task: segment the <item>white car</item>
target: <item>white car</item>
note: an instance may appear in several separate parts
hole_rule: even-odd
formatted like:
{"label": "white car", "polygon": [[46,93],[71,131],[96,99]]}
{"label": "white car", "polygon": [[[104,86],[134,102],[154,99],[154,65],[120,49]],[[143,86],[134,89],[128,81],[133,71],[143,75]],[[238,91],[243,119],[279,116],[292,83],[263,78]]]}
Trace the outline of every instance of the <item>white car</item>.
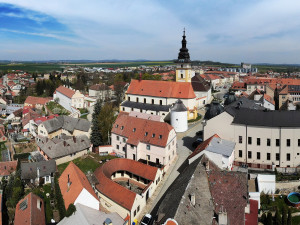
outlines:
{"label": "white car", "polygon": [[146,216],[145,214],[142,220],[141,219],[140,225],[151,225],[153,221],[153,219],[151,215],[150,214],[146,214]]}

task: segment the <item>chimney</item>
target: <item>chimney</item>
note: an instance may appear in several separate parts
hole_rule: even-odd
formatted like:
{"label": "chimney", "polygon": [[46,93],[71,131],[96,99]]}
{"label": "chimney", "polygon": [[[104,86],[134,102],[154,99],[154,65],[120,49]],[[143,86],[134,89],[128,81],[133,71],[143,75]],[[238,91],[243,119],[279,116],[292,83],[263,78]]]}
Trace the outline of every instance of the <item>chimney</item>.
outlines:
{"label": "chimney", "polygon": [[74,135],[73,138],[74,143],[76,143],[76,137]]}
{"label": "chimney", "polygon": [[248,202],[245,208],[245,213],[248,214],[250,213],[250,204]]}
{"label": "chimney", "polygon": [[66,141],[63,141],[63,145],[66,146]]}
{"label": "chimney", "polygon": [[68,179],[67,186],[69,190],[70,184],[70,177],[68,173]]}
{"label": "chimney", "polygon": [[209,159],[206,164],[206,171],[209,171]]}
{"label": "chimney", "polygon": [[192,193],[190,196],[191,205],[194,206],[195,206],[195,193]]}
{"label": "chimney", "polygon": [[37,167],[37,178],[40,178],[40,169],[41,168]]}

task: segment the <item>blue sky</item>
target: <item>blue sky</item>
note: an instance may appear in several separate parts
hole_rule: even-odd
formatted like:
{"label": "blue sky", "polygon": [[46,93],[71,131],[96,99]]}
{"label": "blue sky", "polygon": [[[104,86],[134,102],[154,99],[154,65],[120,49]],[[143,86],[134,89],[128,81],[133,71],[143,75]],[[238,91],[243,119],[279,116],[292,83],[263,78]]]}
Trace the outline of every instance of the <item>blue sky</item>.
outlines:
{"label": "blue sky", "polygon": [[92,59],[96,60],[111,59],[138,59],[161,60],[175,59],[178,53],[183,28],[186,28],[188,46],[192,60],[209,60],[233,63],[247,62],[254,63],[258,62],[277,63],[300,63],[300,47],[299,43],[300,29],[300,1],[296,0],[200,0],[104,0],[53,0],[49,1],[27,0],[0,0],[0,60],[29,60]]}

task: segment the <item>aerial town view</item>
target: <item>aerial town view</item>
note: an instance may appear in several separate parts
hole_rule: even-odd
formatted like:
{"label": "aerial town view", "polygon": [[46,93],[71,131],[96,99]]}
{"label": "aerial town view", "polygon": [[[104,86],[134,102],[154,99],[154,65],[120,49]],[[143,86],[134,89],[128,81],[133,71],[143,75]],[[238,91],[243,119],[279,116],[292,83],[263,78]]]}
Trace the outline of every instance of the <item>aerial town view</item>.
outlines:
{"label": "aerial town view", "polygon": [[100,1],[55,0],[51,1],[23,0],[0,0],[0,225],[231,225],[300,225],[300,17],[300,2],[295,0],[287,1],[271,0],[249,1],[189,1],[136,1],[132,0]]}

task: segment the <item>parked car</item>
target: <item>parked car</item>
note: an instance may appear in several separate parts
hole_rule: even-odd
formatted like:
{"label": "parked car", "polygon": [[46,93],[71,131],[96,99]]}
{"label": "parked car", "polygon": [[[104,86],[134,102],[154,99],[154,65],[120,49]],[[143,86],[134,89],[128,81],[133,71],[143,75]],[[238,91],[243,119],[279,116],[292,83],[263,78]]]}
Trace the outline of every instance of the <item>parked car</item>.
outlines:
{"label": "parked car", "polygon": [[197,136],[202,136],[203,135],[203,131],[202,130],[197,132],[196,133]]}
{"label": "parked car", "polygon": [[197,140],[193,142],[192,147],[195,148],[204,141],[203,140],[202,138],[197,138]]}
{"label": "parked car", "polygon": [[140,223],[140,225],[151,225],[153,222],[153,217],[149,214],[145,214]]}

